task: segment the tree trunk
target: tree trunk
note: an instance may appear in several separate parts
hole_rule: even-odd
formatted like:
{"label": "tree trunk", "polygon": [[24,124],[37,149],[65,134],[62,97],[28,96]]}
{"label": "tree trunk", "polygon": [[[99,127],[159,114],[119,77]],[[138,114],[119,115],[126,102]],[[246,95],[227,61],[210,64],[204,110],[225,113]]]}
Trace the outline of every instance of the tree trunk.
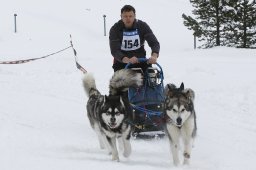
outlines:
{"label": "tree trunk", "polygon": [[246,13],[247,7],[246,3],[244,0],[244,4],[243,19],[243,37],[242,35],[243,41],[243,48],[246,48],[247,46],[247,40],[246,42],[247,38],[247,22],[246,24],[247,20],[247,16]]}
{"label": "tree trunk", "polygon": [[220,24],[219,9],[219,3],[218,1],[215,5],[216,13],[216,46],[220,46]]}

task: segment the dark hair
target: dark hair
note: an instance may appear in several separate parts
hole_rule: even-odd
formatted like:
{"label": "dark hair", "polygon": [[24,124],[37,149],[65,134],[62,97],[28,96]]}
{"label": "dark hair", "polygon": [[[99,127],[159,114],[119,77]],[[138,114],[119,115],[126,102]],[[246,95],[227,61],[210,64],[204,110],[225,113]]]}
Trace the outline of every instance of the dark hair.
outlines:
{"label": "dark hair", "polygon": [[136,12],[134,7],[130,5],[126,5],[122,7],[124,8],[121,9],[121,14],[124,12],[128,12],[133,11],[135,15],[135,11]]}

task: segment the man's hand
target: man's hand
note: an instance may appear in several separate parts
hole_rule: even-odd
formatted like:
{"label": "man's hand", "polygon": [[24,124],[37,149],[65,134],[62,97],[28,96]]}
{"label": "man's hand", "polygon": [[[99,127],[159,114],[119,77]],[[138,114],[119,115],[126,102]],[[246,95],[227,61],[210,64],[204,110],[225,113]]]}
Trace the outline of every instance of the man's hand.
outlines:
{"label": "man's hand", "polygon": [[134,56],[135,57],[130,58],[130,63],[134,64],[137,63],[138,63],[138,58]]}
{"label": "man's hand", "polygon": [[157,62],[158,54],[156,53],[152,53],[151,57],[148,59],[148,63],[151,64],[156,64]]}
{"label": "man's hand", "polygon": [[133,64],[138,63],[138,58],[134,56],[135,57],[130,58],[126,57],[125,56],[122,60],[123,63],[132,63]]}
{"label": "man's hand", "polygon": [[129,63],[130,61],[130,59],[128,57],[124,57],[122,60],[123,63]]}

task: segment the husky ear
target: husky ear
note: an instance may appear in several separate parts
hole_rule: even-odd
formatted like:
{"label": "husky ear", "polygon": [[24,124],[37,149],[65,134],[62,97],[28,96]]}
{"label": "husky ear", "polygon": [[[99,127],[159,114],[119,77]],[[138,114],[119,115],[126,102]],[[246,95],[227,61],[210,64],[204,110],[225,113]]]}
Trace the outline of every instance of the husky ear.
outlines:
{"label": "husky ear", "polygon": [[167,84],[168,89],[171,90],[175,89],[177,87],[173,84]]}
{"label": "husky ear", "polygon": [[183,91],[184,89],[184,83],[182,82],[179,88],[180,91]]}
{"label": "husky ear", "polygon": [[171,84],[167,84],[168,89],[171,90],[172,89]]}
{"label": "husky ear", "polygon": [[176,89],[176,86],[173,84],[167,84],[165,87],[164,92],[166,96],[172,96],[173,94],[174,89]]}
{"label": "husky ear", "polygon": [[185,94],[187,97],[188,98],[192,100],[193,101],[195,97],[195,93],[194,92],[192,89],[188,88],[189,89],[185,89]]}
{"label": "husky ear", "polygon": [[173,89],[172,84],[167,84],[164,89],[164,92],[165,96],[170,96],[171,94]]}

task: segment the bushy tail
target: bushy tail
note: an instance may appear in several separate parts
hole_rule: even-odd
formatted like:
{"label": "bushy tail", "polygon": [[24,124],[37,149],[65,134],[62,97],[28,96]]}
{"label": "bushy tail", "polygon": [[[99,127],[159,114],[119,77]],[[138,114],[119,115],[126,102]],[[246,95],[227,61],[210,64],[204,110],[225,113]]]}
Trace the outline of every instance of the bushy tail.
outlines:
{"label": "bushy tail", "polygon": [[110,81],[109,90],[109,94],[112,95],[119,95],[123,92],[127,91],[129,87],[138,87],[142,85],[143,81],[142,76],[140,73],[136,73],[136,72],[130,69],[121,69],[123,70],[116,71],[112,77]]}
{"label": "bushy tail", "polygon": [[92,74],[90,73],[86,73],[83,79],[83,86],[87,95],[88,95],[89,98],[90,96],[96,94],[94,95],[100,94],[96,87],[95,79],[94,78]]}

